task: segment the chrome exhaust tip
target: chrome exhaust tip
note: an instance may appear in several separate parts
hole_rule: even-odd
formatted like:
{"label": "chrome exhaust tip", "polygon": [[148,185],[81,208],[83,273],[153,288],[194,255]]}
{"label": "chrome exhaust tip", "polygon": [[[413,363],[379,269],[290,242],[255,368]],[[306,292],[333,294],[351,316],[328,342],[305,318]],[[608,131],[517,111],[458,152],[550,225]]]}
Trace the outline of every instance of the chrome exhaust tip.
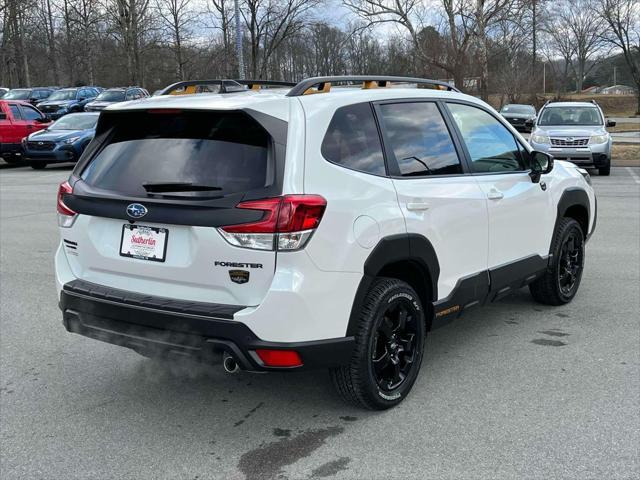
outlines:
{"label": "chrome exhaust tip", "polygon": [[223,357],[222,361],[225,372],[232,374],[233,373],[237,373],[240,369],[240,368],[235,358],[226,351],[223,353]]}

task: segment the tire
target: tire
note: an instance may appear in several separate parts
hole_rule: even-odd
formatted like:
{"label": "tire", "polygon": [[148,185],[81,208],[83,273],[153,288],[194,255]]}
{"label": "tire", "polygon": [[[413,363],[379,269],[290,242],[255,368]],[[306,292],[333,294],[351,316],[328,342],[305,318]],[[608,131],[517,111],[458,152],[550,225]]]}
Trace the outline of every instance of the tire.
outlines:
{"label": "tire", "polygon": [[47,163],[41,162],[35,162],[30,164],[31,168],[35,170],[41,170],[47,167]]}
{"label": "tire", "polygon": [[584,234],[578,222],[574,219],[565,217],[560,222],[554,236],[552,250],[552,260],[544,275],[529,285],[530,291],[534,299],[539,303],[556,306],[568,303],[573,299],[578,290],[583,272],[585,252]]}
{"label": "tire", "polygon": [[600,167],[598,170],[599,175],[602,176],[609,176],[610,174],[611,167],[609,163],[608,165],[604,167]]}
{"label": "tire", "polygon": [[399,404],[409,393],[418,375],[422,360],[426,334],[426,325],[424,311],[418,296],[411,286],[400,280],[388,278],[377,278],[366,295],[359,317],[358,329],[355,335],[355,348],[350,363],[330,370],[330,376],[340,396],[347,402],[372,410],[384,410]]}

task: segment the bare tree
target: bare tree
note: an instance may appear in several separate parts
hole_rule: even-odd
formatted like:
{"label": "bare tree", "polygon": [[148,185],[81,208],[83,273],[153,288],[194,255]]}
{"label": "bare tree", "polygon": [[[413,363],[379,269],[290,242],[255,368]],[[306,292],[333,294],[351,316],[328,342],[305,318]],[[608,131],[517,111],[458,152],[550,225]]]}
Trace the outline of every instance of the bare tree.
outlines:
{"label": "bare tree", "polygon": [[69,5],[72,13],[71,21],[75,28],[75,36],[82,39],[83,55],[80,57],[87,73],[87,80],[89,84],[96,85],[96,78],[94,65],[95,59],[95,38],[101,21],[103,21],[104,15],[96,1],[92,0],[75,0]]}
{"label": "bare tree", "polygon": [[157,0],[157,9],[163,25],[167,32],[170,39],[169,43],[174,54],[176,67],[175,72],[177,79],[182,80],[186,79],[185,72],[185,65],[189,62],[185,57],[185,53],[183,45],[189,40],[192,32],[191,28],[195,21],[196,12],[191,9],[191,0]]}
{"label": "bare tree", "polygon": [[513,13],[515,2],[512,0],[475,0],[475,7],[473,11],[473,32],[477,39],[479,51],[480,75],[480,88],[481,98],[486,101],[488,100],[489,84],[489,40],[488,31],[495,23]]}
{"label": "bare tree", "polygon": [[53,76],[54,84],[59,85],[60,81],[59,64],[56,46],[56,40],[55,36],[56,32],[54,23],[53,8],[51,0],[41,0],[40,5],[39,12],[41,20],[44,25],[47,39],[47,45],[49,60]]}
{"label": "bare tree", "polygon": [[234,44],[233,42],[235,34],[233,27],[235,19],[233,0],[211,0],[210,4],[207,2],[207,9],[209,14],[214,17],[214,28],[220,32],[220,39],[222,44],[221,61],[223,67],[224,77],[235,77],[238,73],[238,62],[234,50]]}
{"label": "bare tree", "polygon": [[149,5],[150,0],[109,0],[107,11],[111,18],[113,31],[117,39],[124,49],[127,61],[128,82],[133,85],[142,84],[144,79],[143,66],[141,54],[145,37],[151,27],[151,22],[152,18]]}
{"label": "bare tree", "polygon": [[603,24],[602,18],[593,14],[596,7],[593,0],[565,0],[553,6],[554,20],[549,29],[558,51],[565,54],[572,51],[568,64],[574,73],[576,90],[580,92],[583,88],[584,80],[597,63],[596,56],[602,52],[603,41],[600,35]]}
{"label": "bare tree", "polygon": [[600,0],[599,9],[601,18],[607,26],[606,33],[602,36],[606,42],[621,50],[628,67],[637,91],[637,103],[636,114],[640,114],[640,3],[634,0]]}
{"label": "bare tree", "polygon": [[447,38],[447,43],[439,48],[434,48],[429,42],[425,42],[425,33],[430,26],[427,20],[430,14],[425,9],[421,0],[344,0],[344,4],[366,22],[365,27],[370,28],[380,24],[391,23],[398,25],[407,32],[412,42],[419,60],[440,68],[452,76],[456,85],[460,88],[464,88],[464,81],[467,55],[470,47],[473,32],[469,24],[469,5],[466,0],[441,0],[444,13],[444,19],[439,28]]}
{"label": "bare tree", "polygon": [[309,22],[309,14],[311,10],[320,5],[322,0],[244,0],[242,12],[249,35],[250,53],[250,73],[253,78],[264,78],[269,61],[281,44],[287,39],[301,32]]}

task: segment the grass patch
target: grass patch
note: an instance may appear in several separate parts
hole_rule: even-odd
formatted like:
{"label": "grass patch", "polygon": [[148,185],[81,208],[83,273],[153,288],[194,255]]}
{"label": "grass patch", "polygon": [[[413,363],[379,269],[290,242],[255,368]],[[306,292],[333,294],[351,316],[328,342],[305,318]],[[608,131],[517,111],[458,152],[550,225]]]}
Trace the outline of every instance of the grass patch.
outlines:
{"label": "grass patch", "polygon": [[638,123],[619,123],[614,127],[609,127],[608,126],[607,131],[612,132],[625,132],[634,131],[639,132],[639,136],[640,134],[640,124]]}
{"label": "grass patch", "polygon": [[614,165],[623,166],[640,166],[640,144],[618,144],[614,143],[612,146],[612,159]]}

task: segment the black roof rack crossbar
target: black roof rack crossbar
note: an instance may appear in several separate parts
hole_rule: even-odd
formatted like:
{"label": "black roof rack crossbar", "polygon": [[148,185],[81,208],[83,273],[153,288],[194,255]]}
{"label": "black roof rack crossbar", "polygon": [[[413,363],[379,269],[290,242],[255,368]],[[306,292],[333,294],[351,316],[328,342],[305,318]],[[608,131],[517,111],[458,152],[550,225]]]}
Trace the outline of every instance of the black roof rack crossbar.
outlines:
{"label": "black roof rack crossbar", "polygon": [[315,86],[324,86],[324,84],[351,82],[377,82],[379,86],[384,86],[387,82],[394,83],[414,83],[418,85],[429,85],[437,87],[443,87],[449,91],[461,93],[459,89],[448,83],[436,80],[409,77],[391,76],[379,76],[357,75],[355,76],[329,76],[308,78],[301,81],[297,84],[288,92],[287,96],[301,96],[311,88]]}
{"label": "black roof rack crossbar", "polygon": [[239,83],[235,80],[227,79],[212,79],[208,80],[199,80],[181,81],[168,86],[161,91],[158,95],[167,95],[181,88],[186,88],[192,86],[219,85],[220,87],[219,93],[229,93],[243,91],[245,90],[244,86]]}
{"label": "black roof rack crossbar", "polygon": [[236,79],[235,81],[240,84],[247,86],[250,88],[254,86],[273,86],[288,87],[292,87],[296,86],[296,82],[277,81],[257,79]]}

